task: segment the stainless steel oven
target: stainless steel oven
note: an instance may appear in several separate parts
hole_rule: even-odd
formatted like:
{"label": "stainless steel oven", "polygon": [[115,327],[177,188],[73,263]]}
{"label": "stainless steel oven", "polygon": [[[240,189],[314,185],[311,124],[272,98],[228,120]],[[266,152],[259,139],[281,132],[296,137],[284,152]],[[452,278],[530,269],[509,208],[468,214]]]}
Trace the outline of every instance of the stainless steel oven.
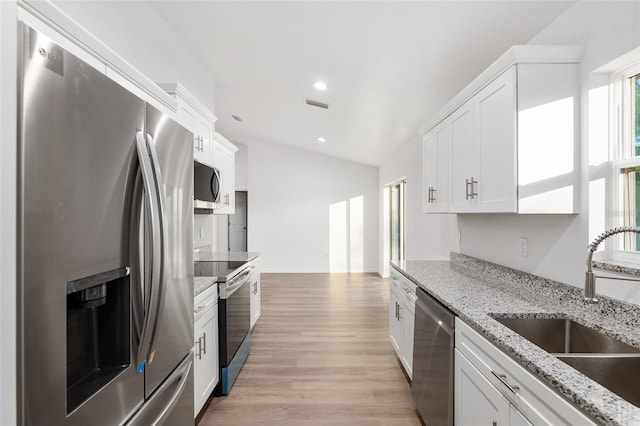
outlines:
{"label": "stainless steel oven", "polygon": [[248,334],[250,326],[250,295],[249,276],[250,270],[247,268],[225,282],[219,284],[220,292],[220,326],[221,330],[220,349],[220,362],[222,366],[228,366],[237,352],[245,338]]}
{"label": "stainless steel oven", "polygon": [[224,395],[228,394],[244,363],[250,351],[250,285],[249,280],[250,272],[249,263],[240,261],[231,261],[227,262],[196,262],[194,266],[194,276],[215,276],[219,287],[218,315],[219,323],[219,341],[220,381],[213,394]]}

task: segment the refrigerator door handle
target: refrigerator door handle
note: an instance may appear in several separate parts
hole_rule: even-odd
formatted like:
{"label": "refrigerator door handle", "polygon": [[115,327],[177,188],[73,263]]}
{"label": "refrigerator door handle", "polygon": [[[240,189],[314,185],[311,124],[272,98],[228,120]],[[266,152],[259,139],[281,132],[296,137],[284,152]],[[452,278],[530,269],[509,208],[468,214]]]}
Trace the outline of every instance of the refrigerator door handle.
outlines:
{"label": "refrigerator door handle", "polygon": [[[137,426],[162,425],[174,409],[182,394],[188,381],[193,362],[193,350],[190,350],[188,354],[168,378],[157,389],[143,405],[141,409],[125,424],[128,426]],[[168,392],[174,391],[167,403],[165,402]]]}
{"label": "refrigerator door handle", "polygon": [[154,346],[155,335],[158,319],[158,313],[163,305],[165,273],[165,257],[168,250],[167,246],[166,226],[167,222],[165,210],[166,203],[164,189],[162,186],[165,181],[162,175],[157,153],[152,135],[146,133],[146,140],[147,148],[151,159],[151,163],[155,179],[155,181],[160,228],[160,245],[159,256],[154,259],[160,266],[161,275],[158,281],[157,292],[156,297],[151,300],[156,302],[153,326],[153,330],[149,344],[149,364],[153,361],[155,351]]}
{"label": "refrigerator door handle", "polygon": [[157,303],[158,293],[161,280],[162,267],[160,259],[162,242],[161,218],[159,207],[157,188],[151,163],[151,157],[143,133],[137,131],[136,138],[136,145],[144,187],[146,209],[149,213],[151,242],[150,246],[151,256],[151,273],[149,291],[149,296],[145,301],[145,313],[136,360],[136,371],[140,373],[144,372],[146,364],[152,362],[151,342],[157,314]]}

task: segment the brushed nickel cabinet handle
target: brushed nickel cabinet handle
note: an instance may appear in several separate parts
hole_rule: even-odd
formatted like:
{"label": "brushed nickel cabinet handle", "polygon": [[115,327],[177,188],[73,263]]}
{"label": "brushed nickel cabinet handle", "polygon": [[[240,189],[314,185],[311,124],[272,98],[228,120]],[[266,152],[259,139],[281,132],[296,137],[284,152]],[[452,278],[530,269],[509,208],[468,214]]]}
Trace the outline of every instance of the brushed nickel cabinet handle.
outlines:
{"label": "brushed nickel cabinet handle", "polygon": [[508,390],[514,394],[516,394],[520,391],[519,386],[513,386],[509,384],[507,380],[507,376],[504,374],[500,374],[496,372],[493,370],[491,370],[491,373],[504,385],[508,388]]}

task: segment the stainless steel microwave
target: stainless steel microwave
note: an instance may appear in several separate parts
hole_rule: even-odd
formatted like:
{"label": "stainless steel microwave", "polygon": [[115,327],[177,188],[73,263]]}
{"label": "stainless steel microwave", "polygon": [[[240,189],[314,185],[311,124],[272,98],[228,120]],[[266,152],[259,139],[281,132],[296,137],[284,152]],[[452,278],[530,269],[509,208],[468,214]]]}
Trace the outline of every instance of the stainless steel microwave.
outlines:
{"label": "stainless steel microwave", "polygon": [[220,190],[220,174],[219,169],[194,161],[194,208],[201,209],[212,209],[217,207],[221,197]]}

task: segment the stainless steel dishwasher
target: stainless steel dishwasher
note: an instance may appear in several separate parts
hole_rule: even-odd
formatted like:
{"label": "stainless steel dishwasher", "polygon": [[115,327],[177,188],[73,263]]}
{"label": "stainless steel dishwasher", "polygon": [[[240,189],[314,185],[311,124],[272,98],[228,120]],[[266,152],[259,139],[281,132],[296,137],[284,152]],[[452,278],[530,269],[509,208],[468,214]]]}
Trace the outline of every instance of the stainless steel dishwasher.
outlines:
{"label": "stainless steel dishwasher", "polygon": [[454,337],[455,315],[425,291],[418,287],[415,311],[412,392],[415,405],[427,426],[453,425],[454,392]]}

